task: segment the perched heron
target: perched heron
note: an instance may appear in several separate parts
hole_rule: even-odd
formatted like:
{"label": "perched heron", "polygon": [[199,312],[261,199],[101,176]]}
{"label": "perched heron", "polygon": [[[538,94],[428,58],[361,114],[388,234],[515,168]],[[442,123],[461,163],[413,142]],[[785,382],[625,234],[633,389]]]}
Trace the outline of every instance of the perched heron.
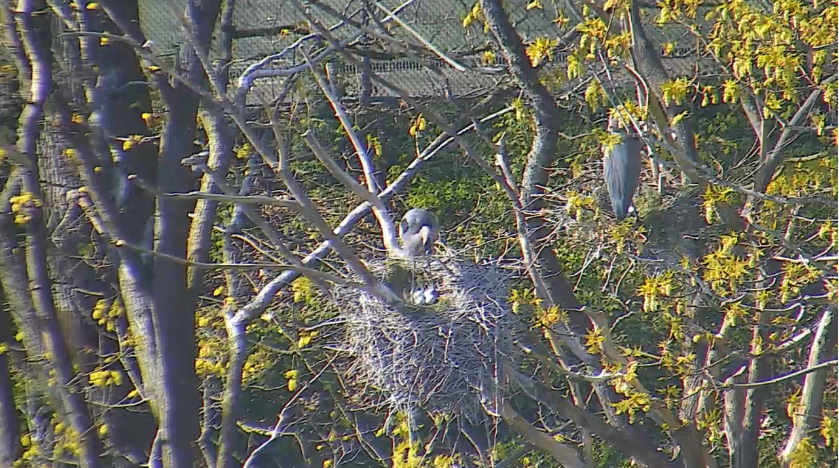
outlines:
{"label": "perched heron", "polygon": [[439,235],[438,221],[434,214],[424,209],[410,209],[403,217],[399,225],[399,235],[403,250],[411,258],[433,254],[434,250],[434,244],[437,240]]}
{"label": "perched heron", "polygon": [[411,268],[410,279],[410,298],[414,304],[431,304],[436,303],[438,294],[433,284],[429,284],[416,290],[417,271],[415,261],[424,257],[427,263],[430,262],[430,255],[434,253],[434,245],[439,235],[438,219],[431,212],[421,209],[411,209],[403,217],[399,225],[399,235],[403,251],[408,259],[414,264]]}
{"label": "perched heron", "polygon": [[620,141],[610,147],[603,146],[603,167],[604,177],[614,212],[618,220],[624,220],[630,211],[633,197],[638,187],[640,176],[642,144],[637,138],[631,135],[624,129],[618,127],[617,122],[614,118],[610,118],[607,130],[610,134],[620,136]]}

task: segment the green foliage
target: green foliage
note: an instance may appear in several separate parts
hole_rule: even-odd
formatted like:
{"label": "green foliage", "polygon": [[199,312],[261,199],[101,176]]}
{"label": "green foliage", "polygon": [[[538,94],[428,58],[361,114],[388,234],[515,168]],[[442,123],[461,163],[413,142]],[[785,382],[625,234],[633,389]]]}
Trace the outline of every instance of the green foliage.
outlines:
{"label": "green foliage", "polygon": [[661,97],[665,106],[669,106],[671,101],[676,105],[681,105],[686,100],[690,84],[688,80],[684,78],[678,78],[662,85],[661,90]]}
{"label": "green foliage", "polygon": [[544,37],[540,37],[535,39],[532,43],[527,46],[526,51],[527,54],[530,59],[532,66],[537,67],[544,61],[548,61],[552,60],[552,50],[559,45],[559,39],[549,39]]}
{"label": "green foliage", "polygon": [[[824,81],[835,72],[836,2],[773,0],[770,8],[742,0],[705,5],[701,0],[668,0],[658,4],[657,28],[683,25],[700,53],[713,55],[714,73],[671,74],[656,93],[664,105],[683,106],[668,124],[690,123],[696,135],[700,162],[727,183],[683,184],[667,150],[651,148],[666,165],[661,194],[645,168],[635,203],[639,216],[617,223],[607,213],[601,178],[601,153],[618,142],[602,128],[607,114],[622,122],[649,120],[649,102],[639,102],[632,90],[613,93],[611,84],[590,78],[604,64],[615,70],[629,61],[630,33],[623,26],[628,0],[607,0],[601,13],[585,4],[572,13],[556,2],[538,0],[519,5],[516,19],[547,15],[564,33],[575,27],[579,42],[560,51],[568,56],[566,71],[550,66],[561,46],[555,35],[523,34],[527,57],[550,92],[565,93],[561,77],[584,80],[577,94],[558,100],[557,127],[562,132],[533,212],[547,220],[537,247],[554,252],[573,293],[587,310],[570,312],[537,296],[520,263],[508,300],[517,320],[510,330],[512,341],[533,347],[512,362],[521,374],[545,384],[554,397],[572,398],[567,372],[556,372],[557,360],[567,352],[551,332],[595,312],[607,319],[583,336],[583,346],[600,361],[618,398],[612,408],[660,438],[649,442],[665,454],[676,455],[669,427],[652,415],[663,408],[679,416],[691,378],[716,376],[717,366],[704,361],[709,347],[728,358],[760,356],[774,375],[805,367],[808,348],[788,340],[809,327],[826,306],[835,305],[838,290],[833,266],[807,257],[834,254],[837,247],[836,207],[822,203],[785,202],[782,198],[835,197],[839,162],[835,159],[837,83]],[[240,404],[242,421],[259,422],[280,412],[295,394],[296,437],[279,438],[267,451],[280,458],[299,453],[296,443],[305,444],[308,460],[292,459],[291,464],[330,467],[351,446],[358,466],[374,465],[370,452],[360,449],[358,438],[374,436],[392,457],[383,462],[394,467],[449,468],[464,460],[441,446],[437,436],[453,428],[456,414],[432,414],[410,434],[405,414],[397,414],[391,432],[380,404],[386,394],[340,377],[354,362],[339,351],[345,338],[341,312],[311,280],[301,276],[247,326]],[[414,207],[431,209],[442,222],[443,241],[464,259],[504,258],[506,266],[521,258],[510,204],[504,191],[453,143],[426,162],[407,190],[393,198],[394,216]],[[123,365],[144,343],[133,336],[132,291],[125,291],[109,239],[81,217],[73,228],[85,234],[73,260],[91,266],[95,296],[82,309],[80,320],[102,333],[100,348],[74,356],[75,384],[94,396],[124,394],[128,405],[145,405]],[[311,76],[299,75],[290,108],[278,113],[291,158],[291,171],[332,227],[361,202],[322,166],[300,135],[308,131],[320,141],[344,170],[362,180],[354,148]],[[231,366],[230,319],[237,310],[277,276],[270,269],[207,273],[196,310],[178,312],[196,315],[196,371],[209,390],[226,381]],[[350,119],[373,153],[376,169],[392,182],[441,131],[428,113],[407,107],[357,109],[350,103]],[[529,93],[522,91],[491,109],[513,108],[484,129],[492,140],[504,131],[514,179],[522,181],[533,146],[536,113]],[[758,445],[761,466],[780,466],[777,457],[801,402],[799,383],[787,382],[768,388]],[[836,458],[836,380],[831,373],[823,396],[827,408],[816,431],[811,431],[792,453],[791,467],[825,466]],[[807,97],[816,90],[818,103],[805,119],[786,128],[797,133],[781,150],[784,160],[766,190],[774,199],[747,201],[755,169]],[[55,442],[45,456],[33,434],[22,435],[23,454],[16,466],[40,463],[41,456],[76,464],[80,435],[56,413],[44,418]],[[530,423],[571,447],[581,448],[579,429],[525,392],[511,392],[508,402]],[[680,423],[695,423],[708,450],[726,467],[722,389],[706,380],[703,411]],[[324,240],[300,215],[273,206],[260,211],[296,255],[305,256]],[[54,181],[46,181],[43,194],[24,191],[8,198],[14,236],[36,226],[35,207],[49,210]],[[289,195],[273,173],[250,174],[250,146],[238,136],[228,182],[238,187],[246,176],[256,176],[255,190],[273,197]],[[153,106],[137,111],[151,135],[130,132],[114,139],[123,152],[154,140],[174,111],[152,90]],[[273,261],[275,247],[247,222],[233,240],[240,262]],[[31,383],[19,369],[13,369],[15,403],[23,410],[32,395],[60,391],[58,374],[51,368],[43,382]],[[377,226],[362,222],[345,240],[361,259],[383,255]],[[489,442],[491,462],[498,462],[523,446],[523,441],[500,420]],[[634,462],[600,437],[594,437],[594,458],[599,467],[629,467]],[[25,332],[15,324],[0,352],[16,358],[40,330]],[[488,19],[477,1],[463,17],[464,34],[487,33]],[[753,104],[767,129],[767,146],[759,149],[743,105]],[[80,146],[61,149],[56,160],[74,172],[80,165]],[[748,227],[734,233],[722,215],[729,209],[749,214]],[[546,453],[536,449],[522,457],[518,466],[555,466]],[[491,166],[494,150],[471,131],[463,136]],[[96,420],[88,432],[107,441],[114,429],[99,418],[100,408],[91,406]],[[223,262],[224,239],[218,228],[211,234],[210,262]],[[432,101],[429,109],[449,119],[463,116],[463,107]],[[223,202],[216,211],[215,228],[226,227],[233,216],[233,205]],[[345,265],[332,254],[317,265],[332,274],[346,275]],[[54,359],[54,348],[18,361],[27,366]],[[501,54],[493,41],[481,52],[484,64],[496,63]],[[62,230],[52,231],[58,217],[48,219],[49,249],[58,247]],[[243,428],[236,443],[249,449],[256,437]],[[0,65],[0,85],[17,73],[6,64]],[[72,110],[71,123],[85,126],[87,112]],[[405,283],[398,268],[387,272],[387,283]],[[12,254],[33,254],[28,238]],[[17,114],[0,116],[3,124],[15,125]],[[354,417],[379,431],[358,430]],[[667,41],[663,54],[672,55],[677,45]],[[267,140],[273,137],[269,129],[257,128]],[[411,312],[434,312],[435,308],[410,308]],[[66,278],[55,278],[60,293]]]}

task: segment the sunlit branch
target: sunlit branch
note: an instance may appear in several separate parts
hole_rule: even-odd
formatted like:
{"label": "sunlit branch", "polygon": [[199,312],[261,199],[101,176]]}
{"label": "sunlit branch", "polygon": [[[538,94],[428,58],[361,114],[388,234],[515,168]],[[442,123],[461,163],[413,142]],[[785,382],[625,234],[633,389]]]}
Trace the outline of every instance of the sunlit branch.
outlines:
{"label": "sunlit branch", "polygon": [[835,359],[816,365],[776,378],[758,382],[740,384],[734,383],[726,383],[718,382],[717,385],[728,390],[740,388],[754,388],[773,385],[780,383],[823,369],[839,365],[839,360]]}

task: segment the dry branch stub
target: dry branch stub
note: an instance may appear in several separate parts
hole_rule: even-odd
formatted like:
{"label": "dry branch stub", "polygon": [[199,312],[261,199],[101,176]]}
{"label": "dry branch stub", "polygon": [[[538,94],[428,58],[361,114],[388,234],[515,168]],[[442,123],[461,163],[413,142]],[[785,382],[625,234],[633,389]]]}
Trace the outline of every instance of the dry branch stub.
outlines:
{"label": "dry branch stub", "polygon": [[425,259],[404,261],[388,259],[368,261],[368,266],[379,278],[387,279],[394,265],[405,267],[410,284],[425,286],[433,284],[440,297],[434,305],[415,306],[411,304],[409,285],[405,304],[393,307],[363,291],[346,289],[341,292],[341,309],[347,324],[345,344],[353,361],[347,369],[348,377],[363,390],[365,400],[382,401],[395,410],[412,412],[416,409],[458,417],[464,416],[473,422],[498,415],[503,397],[501,372],[502,360],[511,359],[509,331],[511,314],[508,298],[508,274],[489,264],[480,265],[447,257],[435,257],[429,261]]}

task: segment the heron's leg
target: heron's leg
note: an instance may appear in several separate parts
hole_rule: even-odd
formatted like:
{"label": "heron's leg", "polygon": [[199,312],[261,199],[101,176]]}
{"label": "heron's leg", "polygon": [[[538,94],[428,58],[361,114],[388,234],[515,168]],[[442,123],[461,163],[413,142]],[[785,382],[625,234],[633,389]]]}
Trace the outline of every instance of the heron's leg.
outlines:
{"label": "heron's leg", "polygon": [[416,273],[416,258],[412,255],[410,259],[411,264],[410,273],[410,290],[411,302],[414,303],[414,293],[417,288]]}
{"label": "heron's leg", "polygon": [[[431,258],[430,254],[426,254],[426,273],[430,272],[431,266]],[[429,286],[433,288],[433,277],[426,277],[426,283],[427,283],[425,286],[426,290]]]}

